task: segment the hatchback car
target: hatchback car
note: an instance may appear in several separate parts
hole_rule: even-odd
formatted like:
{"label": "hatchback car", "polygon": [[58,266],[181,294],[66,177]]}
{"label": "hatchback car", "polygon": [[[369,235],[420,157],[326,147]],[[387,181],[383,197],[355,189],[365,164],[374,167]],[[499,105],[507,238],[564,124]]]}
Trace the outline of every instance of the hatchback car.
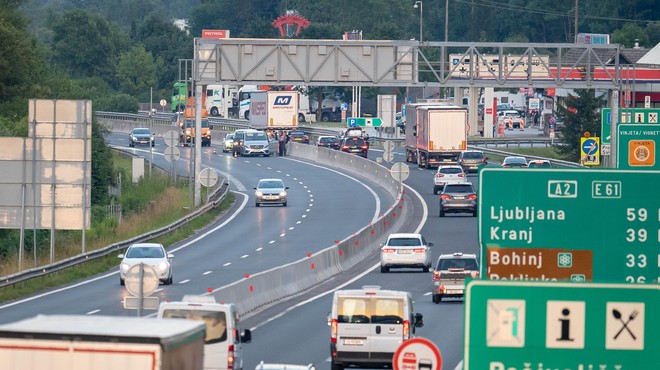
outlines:
{"label": "hatchback car", "polygon": [[171,260],[174,258],[173,254],[167,253],[162,244],[156,243],[137,243],[130,245],[125,254],[119,254],[118,258],[122,259],[120,266],[120,285],[125,285],[125,278],[128,271],[134,266],[143,263],[153,267],[158,275],[160,281],[165,285],[172,284],[173,276]]}
{"label": "hatchback car", "polygon": [[461,167],[466,173],[471,172],[477,172],[479,168],[485,166],[487,163],[488,158],[485,155],[483,151],[473,150],[467,150],[461,152],[458,159],[458,162]]}
{"label": "hatchback car", "polygon": [[548,160],[530,160],[528,164],[527,165],[528,168],[551,168],[553,167],[550,161]]}
{"label": "hatchback car", "polygon": [[255,189],[255,206],[259,207],[263,204],[280,204],[285,207],[287,206],[287,191],[289,187],[284,185],[284,182],[280,179],[260,179]]}
{"label": "hatchback car", "polygon": [[444,254],[440,255],[433,272],[433,290],[432,301],[437,304],[440,303],[443,297],[460,297],[464,296],[466,278],[477,278],[479,274],[479,270],[477,258],[475,254],[454,253],[452,254]]}
{"label": "hatchback car", "polygon": [[222,146],[222,151],[226,153],[232,150],[233,146],[233,141],[234,135],[232,134],[227,134],[224,138]]}
{"label": "hatchback car", "polygon": [[386,242],[381,244],[380,261],[380,270],[384,273],[388,272],[390,268],[422,268],[424,272],[429,272],[431,265],[431,247],[433,244],[426,241],[422,235],[417,233],[398,233],[394,234],[390,234]]}
{"label": "hatchback car", "polygon": [[300,143],[309,144],[310,140],[309,141],[309,136],[302,131],[298,130],[293,130],[288,133],[289,139],[290,141]]}
{"label": "hatchback car", "polygon": [[343,139],[340,147],[341,151],[358,155],[367,158],[368,154],[369,144],[367,140],[361,137],[352,136],[348,136]]}
{"label": "hatchback car", "polygon": [[149,146],[150,145],[153,147],[155,144],[155,137],[151,134],[151,130],[148,128],[135,128],[129,135],[129,146],[134,147],[137,145],[145,145]]}
{"label": "hatchback car", "polygon": [[502,163],[501,167],[506,168],[520,168],[527,167],[527,161],[524,157],[514,156],[507,156],[509,157],[505,157]]}
{"label": "hatchback car", "polygon": [[442,189],[445,184],[452,183],[462,183],[467,182],[466,176],[461,166],[455,165],[442,165],[438,167],[438,168],[433,180],[434,182],[433,190],[433,194],[437,194]]}
{"label": "hatchback car", "polygon": [[319,147],[324,147],[332,149],[339,149],[340,145],[339,139],[335,136],[320,136],[315,144]]}
{"label": "hatchback car", "polygon": [[445,185],[440,195],[440,201],[439,216],[444,217],[446,213],[471,213],[475,218],[477,215],[477,195],[471,183],[469,181],[464,183],[450,183]]}

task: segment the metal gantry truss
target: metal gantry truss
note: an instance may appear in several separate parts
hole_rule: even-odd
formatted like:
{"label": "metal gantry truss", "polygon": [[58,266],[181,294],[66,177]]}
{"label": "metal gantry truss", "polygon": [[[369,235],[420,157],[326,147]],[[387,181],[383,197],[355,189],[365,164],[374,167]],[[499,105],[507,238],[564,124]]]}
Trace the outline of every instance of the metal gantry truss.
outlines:
{"label": "metal gantry truss", "polygon": [[618,90],[624,83],[622,71],[627,66],[622,64],[620,45],[565,44],[557,43],[482,43],[352,40],[256,39],[217,39],[195,38],[195,47],[193,79],[200,84],[228,84],[335,86],[416,87],[473,87],[539,88],[554,87],[603,89]]}

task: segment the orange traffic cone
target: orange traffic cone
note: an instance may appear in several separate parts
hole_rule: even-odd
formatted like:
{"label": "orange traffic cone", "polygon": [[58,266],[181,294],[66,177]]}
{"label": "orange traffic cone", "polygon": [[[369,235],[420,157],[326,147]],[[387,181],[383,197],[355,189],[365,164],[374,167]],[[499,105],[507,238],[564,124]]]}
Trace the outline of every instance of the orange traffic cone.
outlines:
{"label": "orange traffic cone", "polygon": [[520,119],[520,131],[524,131],[525,121],[525,120],[522,116]]}
{"label": "orange traffic cone", "polygon": [[509,130],[513,130],[513,119],[514,118],[510,117],[508,119],[508,128]]}
{"label": "orange traffic cone", "polygon": [[212,147],[212,150],[213,154],[216,154],[216,147]]}

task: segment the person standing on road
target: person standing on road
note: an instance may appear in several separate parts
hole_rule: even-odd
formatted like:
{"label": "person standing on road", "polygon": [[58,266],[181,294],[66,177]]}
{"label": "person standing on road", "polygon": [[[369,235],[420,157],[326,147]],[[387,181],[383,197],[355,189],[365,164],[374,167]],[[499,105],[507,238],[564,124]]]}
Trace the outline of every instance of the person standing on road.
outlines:
{"label": "person standing on road", "polygon": [[279,156],[284,156],[285,154],[285,142],[286,138],[284,132],[282,131],[280,131],[278,138],[278,150]]}

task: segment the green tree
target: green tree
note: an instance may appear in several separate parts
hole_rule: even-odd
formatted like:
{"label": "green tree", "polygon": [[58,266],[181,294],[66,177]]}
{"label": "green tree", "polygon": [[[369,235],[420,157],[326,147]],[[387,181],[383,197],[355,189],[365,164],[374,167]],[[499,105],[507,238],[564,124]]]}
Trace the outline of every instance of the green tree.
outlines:
{"label": "green tree", "polygon": [[557,116],[563,120],[564,124],[558,127],[559,139],[560,144],[555,146],[556,150],[569,160],[578,162],[580,158],[580,139],[587,131],[593,136],[599,135],[601,123],[600,111],[605,105],[605,99],[595,94],[594,90],[588,89],[575,89],[575,95],[571,94],[564,100],[565,104],[558,105]]}
{"label": "green tree", "polygon": [[634,47],[636,42],[639,42],[640,45],[648,45],[649,41],[649,37],[643,29],[635,24],[629,23],[624,25],[621,29],[614,31],[612,38],[612,43],[617,43],[629,48]]}
{"label": "green tree", "polygon": [[149,87],[155,87],[157,80],[156,73],[157,65],[151,53],[146,51],[142,45],[138,44],[120,55],[116,69],[117,79],[121,88],[126,92],[135,96],[149,92]]}
{"label": "green tree", "polygon": [[194,43],[193,38],[188,35],[170,22],[155,16],[150,16],[141,24],[134,36],[134,40],[138,41],[144,45],[145,50],[149,52],[158,60],[162,60],[156,71],[158,81],[156,86],[160,89],[167,90],[168,94],[173,82],[179,79],[179,59],[192,59]]}
{"label": "green tree", "polygon": [[128,41],[127,34],[121,30],[115,25],[95,14],[91,14],[82,10],[74,10],[58,17],[53,26],[52,65],[75,78],[98,76],[109,82],[112,86],[116,86],[115,71],[118,55],[127,49]]}

